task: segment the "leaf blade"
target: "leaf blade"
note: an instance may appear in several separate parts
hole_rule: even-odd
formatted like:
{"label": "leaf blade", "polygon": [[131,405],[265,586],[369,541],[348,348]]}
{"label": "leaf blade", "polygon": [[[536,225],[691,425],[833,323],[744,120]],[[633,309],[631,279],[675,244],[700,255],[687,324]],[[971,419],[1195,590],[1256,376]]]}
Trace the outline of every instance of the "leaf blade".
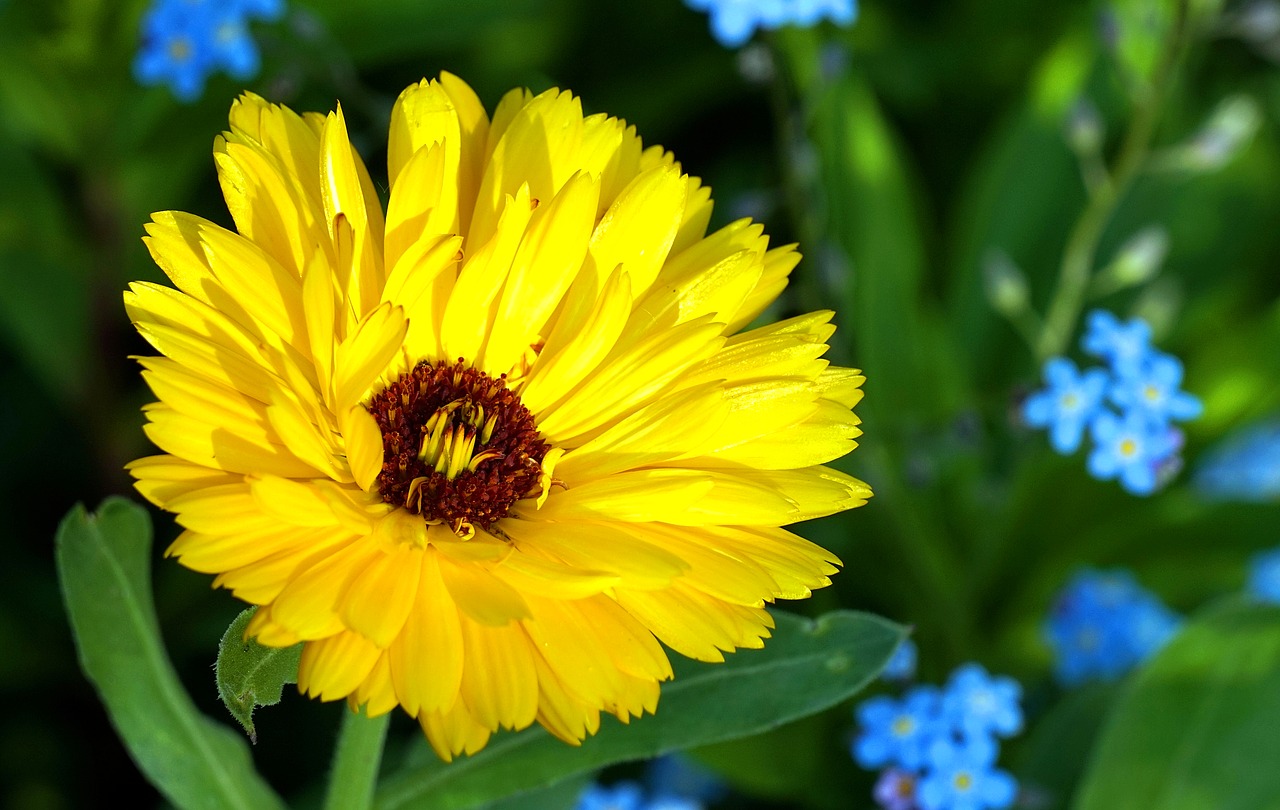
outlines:
{"label": "leaf blade", "polygon": [[[879,617],[839,610],[814,621],[775,612],[776,632],[764,650],[741,650],[722,664],[709,666],[679,661],[675,680],[665,686],[658,714],[631,721],[630,726],[608,723],[576,750],[536,728],[500,737],[480,753],[448,765],[431,761],[391,776],[380,789],[376,806],[381,810],[412,807],[464,810],[519,792],[553,785],[560,780],[614,763],[650,757],[673,750],[756,734],[829,707],[858,692],[877,675],[906,630]],[[768,689],[784,682],[788,689]]]}
{"label": "leaf blade", "polygon": [[116,728],[140,769],[171,802],[182,808],[244,808],[283,808],[283,802],[255,772],[245,744],[229,729],[200,714],[176,675],[163,647],[150,590],[151,525],[144,509],[123,498],[108,498],[93,516],[78,504],[59,525],[55,553],[59,577],[82,669],[99,693]]}
{"label": "leaf blade", "polygon": [[1280,738],[1274,733],[1280,719],[1280,606],[1255,605],[1235,600],[1210,607],[1185,627],[1165,649],[1137,674],[1117,703],[1094,754],[1074,806],[1078,810],[1262,810],[1280,808],[1280,771],[1273,766],[1280,757]]}

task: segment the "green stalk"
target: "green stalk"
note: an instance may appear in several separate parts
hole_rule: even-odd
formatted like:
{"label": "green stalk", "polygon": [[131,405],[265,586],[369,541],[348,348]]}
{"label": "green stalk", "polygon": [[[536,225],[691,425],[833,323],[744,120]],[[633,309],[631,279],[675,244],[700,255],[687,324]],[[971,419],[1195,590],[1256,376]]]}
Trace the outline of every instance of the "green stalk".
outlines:
{"label": "green stalk", "polygon": [[1070,234],[1061,264],[1058,281],[1036,347],[1037,360],[1042,363],[1050,357],[1065,354],[1073,331],[1083,309],[1092,276],[1098,244],[1118,205],[1146,164],[1161,109],[1187,37],[1188,2],[1183,0],[1179,4],[1171,32],[1148,92],[1138,97],[1134,115],[1109,180],[1097,184],[1086,207]]}
{"label": "green stalk", "polygon": [[345,711],[331,770],[328,790],[324,806],[325,810],[368,810],[372,806],[390,714],[384,714],[376,718],[369,718],[363,708],[358,712]]}

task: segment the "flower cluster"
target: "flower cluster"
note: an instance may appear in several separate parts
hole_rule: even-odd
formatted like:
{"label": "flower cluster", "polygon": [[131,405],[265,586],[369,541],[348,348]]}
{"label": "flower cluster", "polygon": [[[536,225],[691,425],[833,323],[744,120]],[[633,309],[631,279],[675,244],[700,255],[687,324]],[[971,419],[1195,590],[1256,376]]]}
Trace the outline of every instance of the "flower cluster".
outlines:
{"label": "flower cluster", "polygon": [[972,662],[955,669],[943,690],[926,684],[912,687],[899,699],[881,695],[861,703],[856,712],[860,730],[852,745],[852,756],[863,768],[885,768],[874,790],[874,798],[886,810],[979,810],[1010,807],[1017,793],[1017,783],[1010,774],[995,767],[999,749],[998,740],[1019,733],[1023,724],[1020,686],[1011,678],[989,675],[981,665]]}
{"label": "flower cluster", "polygon": [[825,18],[843,26],[852,23],[857,14],[857,0],[684,0],[690,8],[708,13],[713,36],[726,48],[740,47],[749,40],[757,28],[772,30],[787,25],[806,27],[813,26]]}
{"label": "flower cluster", "polygon": [[1028,425],[1048,429],[1052,448],[1064,455],[1076,452],[1087,429],[1094,442],[1086,465],[1091,475],[1100,480],[1118,478],[1123,488],[1134,495],[1148,495],[1177,471],[1184,436],[1172,423],[1195,418],[1203,409],[1198,399],[1180,389],[1184,370],[1178,358],[1156,351],[1150,344],[1150,327],[1138,317],[1124,323],[1107,311],[1096,310],[1090,314],[1081,347],[1088,353],[1102,359],[1108,367],[1079,370],[1068,358],[1051,358],[1044,367],[1045,388],[1032,394],[1024,403],[1023,416]]}
{"label": "flower cluster", "polygon": [[1233,434],[1207,453],[1196,470],[1194,481],[1197,490],[1204,496],[1218,500],[1260,502],[1280,499],[1280,419],[1273,419],[1247,426]]}
{"label": "flower cluster", "polygon": [[1056,677],[1065,686],[1074,686],[1090,680],[1115,680],[1154,654],[1177,632],[1182,619],[1162,603],[1157,596],[1143,588],[1129,572],[1117,569],[1106,571],[1084,570],[1074,576],[1058,595],[1044,627],[1044,635],[1053,652]]}
{"label": "flower cluster", "polygon": [[133,65],[135,78],[143,85],[167,84],[176,97],[185,102],[195,101],[202,94],[207,77],[221,70],[240,81],[255,76],[260,68],[260,58],[256,44],[249,32],[248,25],[252,20],[276,20],[284,13],[284,0],[153,0],[142,19],[140,48]]}

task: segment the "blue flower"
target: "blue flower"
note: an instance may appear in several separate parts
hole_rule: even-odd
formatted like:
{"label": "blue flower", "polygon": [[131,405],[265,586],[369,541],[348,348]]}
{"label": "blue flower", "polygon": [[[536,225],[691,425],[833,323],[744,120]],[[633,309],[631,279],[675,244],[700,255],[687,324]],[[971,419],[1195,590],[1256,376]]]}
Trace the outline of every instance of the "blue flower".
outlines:
{"label": "blue flower", "polygon": [[917,792],[920,807],[924,810],[980,810],[1006,808],[1013,804],[1017,791],[1017,782],[1011,775],[994,767],[998,750],[995,742],[988,737],[976,737],[960,744],[945,740],[936,741],[929,753],[929,767],[919,782]]}
{"label": "blue flower", "polygon": [[1108,382],[1108,375],[1102,369],[1090,369],[1081,373],[1070,360],[1059,357],[1046,362],[1043,373],[1048,387],[1029,396],[1023,407],[1024,420],[1033,427],[1049,428],[1051,445],[1059,454],[1070,454],[1079,447],[1086,425],[1100,412]]}
{"label": "blue flower", "polygon": [[1183,366],[1177,358],[1153,351],[1131,374],[1119,378],[1110,388],[1111,400],[1126,413],[1137,413],[1154,425],[1162,425],[1170,421],[1184,421],[1199,416],[1203,409],[1199,399],[1179,389],[1183,376]]}
{"label": "blue flower", "polygon": [[1121,417],[1105,412],[1096,417],[1091,425],[1095,446],[1087,459],[1087,467],[1091,475],[1100,480],[1109,480],[1118,477],[1123,488],[1134,495],[1148,495],[1155,491],[1161,467],[1172,460],[1181,443],[1181,435],[1176,429],[1149,423],[1140,413],[1130,412]]}
{"label": "blue flower", "polygon": [[637,782],[623,781],[607,787],[592,783],[580,796],[574,810],[643,810],[644,804],[643,792]]}
{"label": "blue flower", "polygon": [[651,760],[646,767],[645,780],[652,794],[660,798],[679,797],[710,803],[720,800],[728,791],[724,782],[717,774],[685,756],[678,754],[668,754]]}
{"label": "blue flower", "polygon": [[916,810],[916,776],[910,772],[895,768],[888,768],[882,772],[873,789],[873,797],[883,810]]}
{"label": "blue flower", "polygon": [[1248,593],[1255,598],[1266,603],[1280,604],[1280,548],[1257,553],[1250,560],[1248,579]]}
{"label": "blue flower", "polygon": [[1236,432],[1204,455],[1196,471],[1194,482],[1199,492],[1207,497],[1222,500],[1249,501],[1266,501],[1280,498],[1280,420],[1273,419],[1248,426]]}
{"label": "blue flower", "polygon": [[856,0],[684,0],[691,9],[709,13],[713,36],[724,46],[731,48],[741,46],[749,40],[757,28],[771,30],[788,24],[809,27],[825,18],[842,25],[850,24],[856,16]]}
{"label": "blue flower", "polygon": [[1086,330],[1081,342],[1082,347],[1086,352],[1107,362],[1115,373],[1122,376],[1136,372],[1151,350],[1150,342],[1151,330],[1147,323],[1137,317],[1124,324],[1113,314],[1104,310],[1094,310],[1087,315]]}
{"label": "blue flower", "polygon": [[882,678],[892,681],[903,681],[910,680],[915,675],[918,655],[917,645],[909,638],[903,640],[896,649],[880,674]]}
{"label": "blue flower", "polygon": [[884,696],[872,698],[859,705],[856,714],[862,731],[854,741],[852,751],[855,760],[865,768],[872,769],[888,765],[897,765],[910,770],[916,770],[923,766],[928,749],[939,735],[946,732],[941,723],[941,695],[935,687],[919,686],[908,691],[900,701]]}
{"label": "blue flower", "polygon": [[258,49],[247,28],[250,19],[275,19],[283,13],[284,3],[280,0],[154,0],[143,16],[141,27],[141,45],[133,63],[134,77],[143,85],[167,84],[178,99],[189,102],[199,97],[209,76],[220,70],[238,79],[248,79],[258,72],[260,65]]}
{"label": "blue flower", "polygon": [[974,739],[992,734],[1005,737],[1015,735],[1022,729],[1023,717],[1020,705],[1021,686],[1011,678],[1000,676],[990,676],[980,664],[970,662],[957,668],[950,677],[942,697],[942,711],[945,719],[968,739]]}
{"label": "blue flower", "polygon": [[1057,596],[1044,628],[1044,635],[1054,654],[1055,673],[1060,683],[1069,687],[1092,679],[1113,680],[1123,675],[1158,651],[1178,630],[1182,619],[1166,607],[1156,596],[1140,586],[1130,573],[1122,570],[1104,571],[1085,570],[1075,575]]}
{"label": "blue flower", "polygon": [[704,806],[702,802],[692,798],[670,795],[664,795],[653,798],[643,806],[643,810],[703,810]]}

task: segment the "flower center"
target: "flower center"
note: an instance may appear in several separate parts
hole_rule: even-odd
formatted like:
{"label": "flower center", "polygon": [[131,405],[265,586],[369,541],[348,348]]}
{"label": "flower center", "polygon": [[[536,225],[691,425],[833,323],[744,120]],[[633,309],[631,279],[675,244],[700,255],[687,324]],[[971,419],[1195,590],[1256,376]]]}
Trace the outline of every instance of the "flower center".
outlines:
{"label": "flower center", "polygon": [[972,775],[966,771],[960,771],[954,775],[953,783],[957,791],[963,793],[968,792],[973,786],[974,780]]}
{"label": "flower center", "polygon": [[908,736],[913,732],[915,725],[914,719],[908,715],[904,715],[897,717],[892,725],[892,730],[895,736],[902,737]]}
{"label": "flower center", "polygon": [[423,516],[428,523],[447,523],[457,535],[471,536],[473,523],[487,529],[506,514],[516,501],[539,491],[542,484],[542,462],[550,447],[537,430],[532,414],[506,385],[505,377],[494,378],[468,365],[461,358],[453,365],[423,361],[372,397],[368,407],[382,433],[384,462],[376,481],[382,500]]}

